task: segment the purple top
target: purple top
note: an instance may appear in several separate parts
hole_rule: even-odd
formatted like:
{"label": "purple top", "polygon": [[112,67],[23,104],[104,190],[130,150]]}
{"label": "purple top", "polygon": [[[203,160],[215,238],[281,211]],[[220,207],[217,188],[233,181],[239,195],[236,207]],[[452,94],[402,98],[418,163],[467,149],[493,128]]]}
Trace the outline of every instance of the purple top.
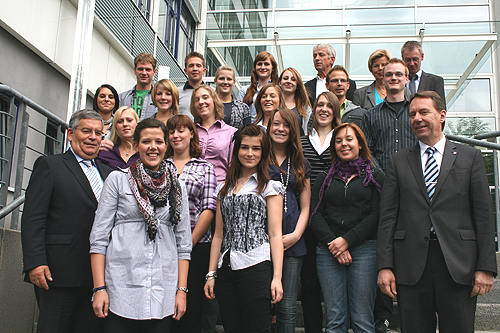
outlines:
{"label": "purple top", "polygon": [[[185,183],[188,195],[190,220],[191,224],[191,232],[193,231],[201,213],[207,209],[216,210],[216,197],[214,196],[214,192],[217,185],[217,180],[215,176],[214,169],[211,164],[204,160],[196,158],[191,158],[185,165],[180,175],[176,167],[172,157],[166,159],[168,167]],[[207,232],[203,235],[198,243],[211,242],[212,238],[210,227]]]}
{"label": "purple top", "polygon": [[237,129],[228,125],[221,120],[217,120],[208,130],[197,123],[196,125],[198,132],[202,154],[201,158],[205,160],[213,165],[216,177],[219,184],[225,181],[227,171],[229,167],[233,146],[232,138]]}
{"label": "purple top", "polygon": [[100,162],[107,165],[114,170],[122,169],[126,169],[131,165],[137,160],[139,156],[137,152],[132,155],[126,163],[121,156],[116,144],[111,150],[107,151],[103,151],[99,152],[99,154],[96,159]]}

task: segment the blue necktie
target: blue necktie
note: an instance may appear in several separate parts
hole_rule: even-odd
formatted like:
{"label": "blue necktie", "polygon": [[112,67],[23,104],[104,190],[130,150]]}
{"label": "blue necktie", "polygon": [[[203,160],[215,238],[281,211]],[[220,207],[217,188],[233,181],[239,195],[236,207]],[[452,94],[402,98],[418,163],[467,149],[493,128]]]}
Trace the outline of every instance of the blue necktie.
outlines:
{"label": "blue necktie", "polygon": [[425,163],[424,178],[429,198],[432,201],[439,174],[439,171],[437,163],[434,157],[434,154],[437,148],[432,147],[428,147],[426,150],[428,157],[426,164]]}
{"label": "blue necktie", "polygon": [[[427,161],[425,165],[424,177],[425,183],[430,201],[432,202],[439,174],[439,171],[437,163],[434,157],[434,153],[435,153],[437,149],[433,147],[428,147],[426,150],[428,157]],[[435,235],[435,231],[434,227],[431,222],[430,232]]]}
{"label": "blue necktie", "polygon": [[101,183],[100,176],[97,170],[97,168],[92,167],[92,162],[88,160],[83,160],[81,161],[84,165],[84,171],[93,191],[97,200],[98,201],[99,201],[102,189]]}

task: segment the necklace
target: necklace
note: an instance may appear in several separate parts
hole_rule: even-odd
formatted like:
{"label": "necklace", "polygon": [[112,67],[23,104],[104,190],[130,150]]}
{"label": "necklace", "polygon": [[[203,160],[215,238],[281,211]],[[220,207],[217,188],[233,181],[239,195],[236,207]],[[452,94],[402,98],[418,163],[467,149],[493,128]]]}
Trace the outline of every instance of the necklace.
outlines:
{"label": "necklace", "polygon": [[287,168],[286,183],[283,179],[283,175],[280,171],[281,184],[282,183],[285,188],[284,199],[284,211],[287,212],[287,189],[289,181],[290,160],[290,159],[288,157]]}
{"label": "necklace", "polygon": [[[135,149],[131,148],[127,153],[123,147],[121,147],[121,149],[125,154],[127,156]],[[120,147],[119,148],[120,150]]]}

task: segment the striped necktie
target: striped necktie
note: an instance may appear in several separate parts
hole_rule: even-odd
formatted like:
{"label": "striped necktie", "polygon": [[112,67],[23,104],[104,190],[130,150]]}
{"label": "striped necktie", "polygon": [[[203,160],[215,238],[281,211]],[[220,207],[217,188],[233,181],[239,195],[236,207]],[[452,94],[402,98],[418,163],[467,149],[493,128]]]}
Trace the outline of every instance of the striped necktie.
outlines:
{"label": "striped necktie", "polygon": [[409,85],[409,89],[412,95],[416,93],[416,83],[415,81],[417,80],[418,76],[417,74],[411,74],[409,75],[410,79]]}
{"label": "striped necktie", "polygon": [[[427,161],[425,165],[424,177],[425,183],[430,201],[432,202],[435,189],[439,175],[439,171],[437,163],[434,157],[434,153],[438,150],[434,147],[428,147],[426,150],[428,157]],[[430,227],[431,237],[436,234],[434,227],[431,221],[431,229]]]}
{"label": "striped necktie", "polygon": [[432,147],[428,147],[426,150],[428,157],[427,161],[425,165],[424,176],[425,183],[430,201],[432,201],[439,174],[439,169],[436,161],[434,155],[436,148]]}
{"label": "striped necktie", "polygon": [[102,189],[100,175],[95,167],[92,166],[92,162],[88,160],[83,160],[81,161],[84,165],[84,171],[93,191],[97,200],[98,201],[99,201]]}

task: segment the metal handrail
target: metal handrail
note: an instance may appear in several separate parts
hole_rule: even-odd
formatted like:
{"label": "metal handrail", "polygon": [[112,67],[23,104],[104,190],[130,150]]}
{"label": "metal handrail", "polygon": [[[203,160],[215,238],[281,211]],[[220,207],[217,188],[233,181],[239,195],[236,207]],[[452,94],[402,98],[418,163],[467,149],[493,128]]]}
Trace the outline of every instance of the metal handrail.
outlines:
{"label": "metal handrail", "polygon": [[[69,127],[68,123],[45,108],[9,86],[0,84],[0,94],[10,97],[10,105],[8,111],[1,111],[2,117],[8,117],[8,121],[7,134],[1,133],[0,136],[6,143],[4,156],[0,156],[0,163],[3,165],[0,190],[0,221],[8,215],[12,213],[10,221],[10,229],[18,230],[19,208],[24,202],[24,195],[22,194],[23,174],[26,169],[25,164],[26,151],[32,151],[38,155],[44,155],[44,153],[31,147],[27,146],[28,129],[47,137],[47,134],[32,126],[29,126],[29,115],[26,111],[27,107],[41,115],[55,124],[58,128],[56,138],[50,137],[56,148],[55,151],[62,152],[63,130]],[[14,182],[13,201],[6,206],[9,186],[9,182]],[[14,152],[17,152],[17,166],[13,168],[13,161]],[[15,180],[11,179],[13,169],[15,172]],[[15,134],[16,140],[13,139]]]}
{"label": "metal handrail", "polygon": [[15,98],[19,101],[25,104],[34,110],[38,112],[44,116],[58,124],[62,125],[62,127],[66,129],[69,128],[69,124],[65,121],[38,104],[20,93],[12,88],[6,85],[0,84],[0,92],[3,92]]}

